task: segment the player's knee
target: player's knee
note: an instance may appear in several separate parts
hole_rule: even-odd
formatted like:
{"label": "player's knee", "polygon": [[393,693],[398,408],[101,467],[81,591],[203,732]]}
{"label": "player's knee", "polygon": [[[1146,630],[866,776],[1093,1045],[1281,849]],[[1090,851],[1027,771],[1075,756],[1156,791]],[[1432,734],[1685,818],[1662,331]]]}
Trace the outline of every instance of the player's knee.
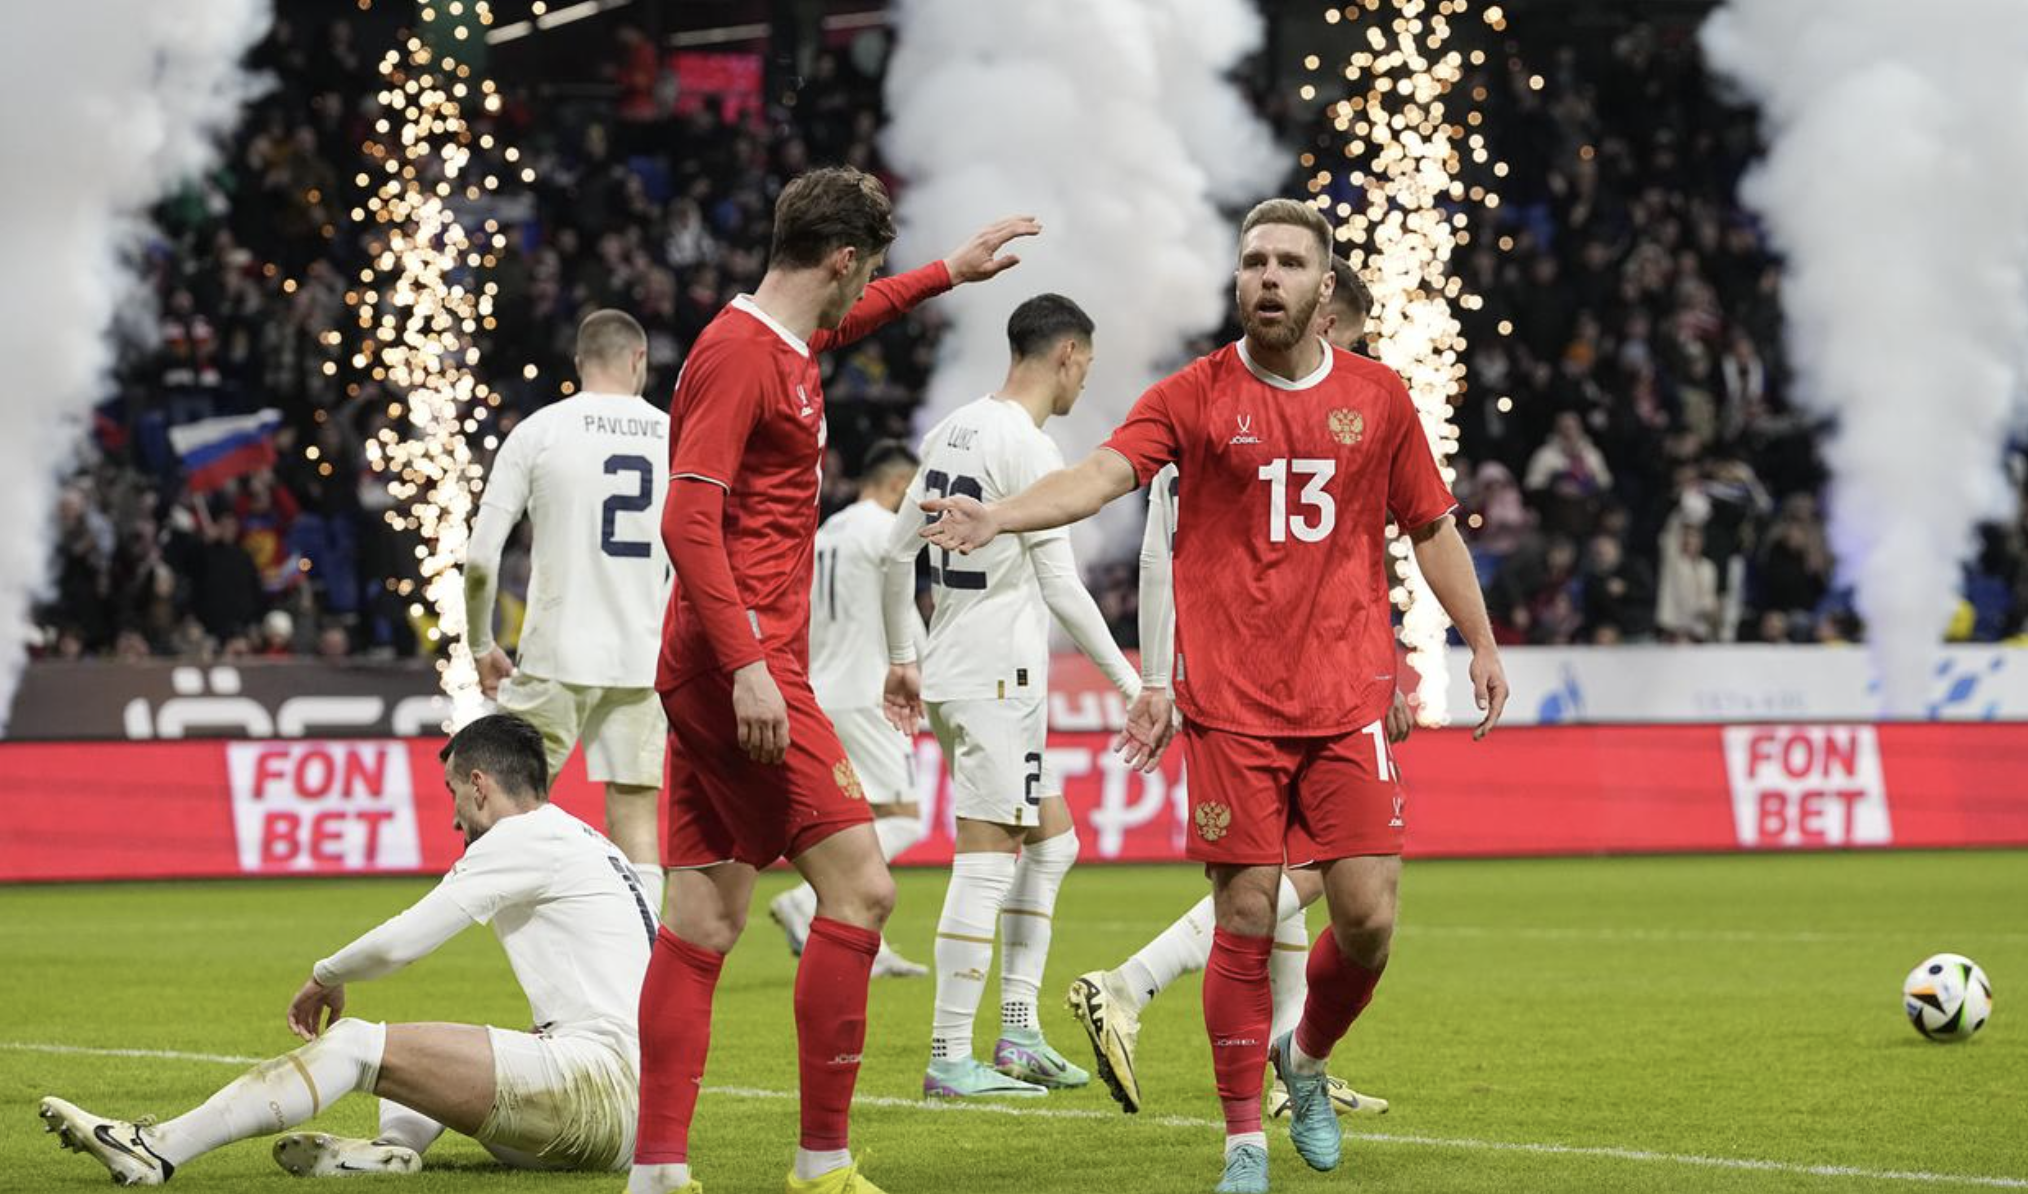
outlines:
{"label": "player's knee", "polygon": [[897,896],[896,887],[890,874],[883,868],[875,875],[868,876],[861,885],[858,893],[859,909],[864,921],[864,927],[877,928],[884,926],[894,909]]}
{"label": "player's knee", "polygon": [[1387,958],[1395,922],[1394,907],[1391,901],[1332,913],[1332,931],[1341,951],[1345,956],[1367,968],[1376,968]]}
{"label": "player's knee", "polygon": [[692,902],[673,900],[669,929],[683,941],[709,951],[722,954],[729,953],[737,943],[745,927],[747,915],[745,907],[701,907]]}
{"label": "player's knee", "polygon": [[313,1050],[322,1055],[338,1056],[365,1067],[377,1068],[382,1062],[386,1045],[387,1029],[385,1024],[347,1017],[331,1024],[316,1039],[303,1047],[303,1051]]}
{"label": "player's knee", "polygon": [[1272,935],[1276,923],[1275,892],[1271,889],[1265,892],[1235,886],[1220,892],[1214,902],[1217,927],[1225,932],[1252,937],[1266,937]]}

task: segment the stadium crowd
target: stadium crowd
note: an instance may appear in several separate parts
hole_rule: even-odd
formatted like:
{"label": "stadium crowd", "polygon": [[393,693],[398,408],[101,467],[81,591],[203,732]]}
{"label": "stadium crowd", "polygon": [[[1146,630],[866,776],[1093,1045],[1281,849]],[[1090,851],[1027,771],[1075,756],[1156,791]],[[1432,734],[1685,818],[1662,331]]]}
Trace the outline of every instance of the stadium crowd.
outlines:
{"label": "stadium crowd", "polygon": [[[1715,100],[1686,29],[1628,19],[1591,45],[1516,37],[1466,83],[1509,170],[1459,269],[1484,308],[1464,313],[1470,367],[1456,488],[1500,638],[1515,643],[1842,641],[1864,634],[1827,542],[1819,426],[1793,404],[1782,346],[1778,267],[1735,192],[1756,145],[1753,115]],[[283,16],[257,55],[275,84],[252,108],[220,168],[162,208],[142,265],[159,323],[153,343],[126,350],[82,464],[59,503],[53,590],[38,612],[45,656],[413,655],[425,649],[413,541],[385,520],[392,501],[363,451],[400,397],[350,367],[346,284],[366,259],[371,226],[351,218],[360,145],[372,135],[375,49],[354,17],[314,25]],[[723,303],[760,279],[773,195],[807,165],[842,161],[882,174],[880,70],[862,56],[820,49],[788,105],[698,94],[638,30],[623,30],[609,83],[596,98],[509,97],[487,128],[524,151],[536,181],[482,210],[510,229],[492,330],[480,336],[486,380],[503,395],[503,424],[566,391],[576,317],[604,304],[632,310],[651,333],[650,397],[666,401],[685,348]],[[844,504],[858,453],[877,438],[906,434],[936,349],[934,304],[825,364],[832,444],[826,507]],[[1988,641],[2021,634],[2028,615],[2028,513],[1984,529],[1952,637]],[[190,492],[167,432],[197,419],[271,408],[281,413],[272,464],[203,494]],[[1135,637],[1133,544],[1091,565],[1088,580],[1124,644]],[[1260,85],[1260,106],[1293,145],[1310,129],[1286,90]],[[503,603],[526,585],[523,549],[504,564]],[[1228,328],[1187,348],[1205,352]]]}

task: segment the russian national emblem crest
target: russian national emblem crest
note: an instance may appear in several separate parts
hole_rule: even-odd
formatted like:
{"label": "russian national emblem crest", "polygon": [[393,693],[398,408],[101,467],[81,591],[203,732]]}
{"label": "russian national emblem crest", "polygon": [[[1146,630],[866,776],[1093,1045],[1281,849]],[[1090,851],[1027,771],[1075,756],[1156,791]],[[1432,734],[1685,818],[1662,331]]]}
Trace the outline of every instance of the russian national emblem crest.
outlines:
{"label": "russian national emblem crest", "polygon": [[1197,806],[1194,813],[1194,822],[1198,836],[1208,842],[1214,842],[1225,836],[1231,822],[1231,812],[1226,806],[1216,803],[1205,803]]}
{"label": "russian national emblem crest", "polygon": [[1341,408],[1332,410],[1328,416],[1328,425],[1333,438],[1342,445],[1351,445],[1359,442],[1363,436],[1364,428],[1363,416],[1357,411]]}
{"label": "russian national emblem crest", "polygon": [[864,800],[863,788],[849,760],[841,760],[834,765],[833,778],[846,798],[853,800]]}

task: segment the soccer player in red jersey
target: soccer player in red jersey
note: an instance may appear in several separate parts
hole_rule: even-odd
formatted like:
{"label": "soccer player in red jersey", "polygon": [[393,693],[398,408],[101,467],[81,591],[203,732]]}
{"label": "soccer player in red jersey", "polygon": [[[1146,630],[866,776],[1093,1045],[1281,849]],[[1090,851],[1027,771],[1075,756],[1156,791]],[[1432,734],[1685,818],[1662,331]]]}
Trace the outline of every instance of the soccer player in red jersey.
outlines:
{"label": "soccer player in red jersey", "polygon": [[[1049,475],[1018,496],[987,506],[959,496],[924,503],[940,520],[922,532],[940,547],[969,552],[1001,533],[1033,531],[1079,521],[1173,463],[1181,470],[1174,565],[1177,649],[1174,680],[1190,783],[1190,857],[1207,864],[1217,925],[1203,989],[1204,1015],[1228,1131],[1222,1191],[1266,1191],[1267,1165],[1260,1110],[1265,1060],[1289,1088],[1292,1143],[1313,1169],[1335,1168],[1342,1140],[1325,1086],[1325,1059],[1369,1001],[1386,962],[1394,923],[1406,805],[1382,722],[1394,693],[1395,651],[1387,592],[1385,533],[1390,518],[1410,536],[1418,564],[1471,650],[1480,738],[1497,723],[1508,692],[1468,552],[1449,515],[1453,506],[1404,383],[1385,365],[1329,347],[1309,330],[1316,306],[1331,295],[1330,226],[1312,205],[1269,199],[1242,224],[1235,289],[1245,336],[1149,388],[1109,441],[1076,466]],[[1332,922],[1308,955],[1309,992],[1297,1027],[1270,1043],[1268,963],[1286,841],[1313,840]],[[1167,741],[1167,695],[1145,692],[1128,715],[1129,757]]]}
{"label": "soccer player in red jersey", "polygon": [[743,929],[758,869],[786,855],[819,897],[795,984],[802,1132],[788,1191],[878,1194],[848,1153],[849,1110],[864,1038],[868,976],[894,894],[858,779],[808,683],[809,603],[826,417],[815,353],[856,341],[950,286],[991,278],[1019,261],[997,253],[1008,241],[1040,230],[1023,216],[990,225],[944,261],[868,285],[895,235],[888,196],[877,179],[851,168],[813,170],[791,182],[778,198],[769,268],[756,294],[737,298],[698,336],[671,402],[671,488],[663,513],[663,536],[675,574],[656,685],[674,738],[664,861],[669,870],[668,909],[643,985],[641,1107],[629,1194],[693,1190],[687,1142],[708,1049],[713,993],[723,960]]}

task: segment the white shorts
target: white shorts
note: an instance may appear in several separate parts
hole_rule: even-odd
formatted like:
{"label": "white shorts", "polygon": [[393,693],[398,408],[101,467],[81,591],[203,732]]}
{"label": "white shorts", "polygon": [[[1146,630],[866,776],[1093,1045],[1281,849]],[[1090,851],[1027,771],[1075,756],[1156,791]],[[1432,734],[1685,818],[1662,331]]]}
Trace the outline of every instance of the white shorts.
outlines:
{"label": "white shorts", "polygon": [[588,777],[592,782],[662,788],[668,727],[656,693],[652,688],[605,688],[569,684],[517,672],[500,685],[497,703],[501,711],[524,717],[543,734],[552,781],[581,739],[585,748]]}
{"label": "white shorts", "polygon": [[488,1027],[493,1052],[496,1087],[494,1106],[473,1137],[504,1162],[517,1168],[622,1171],[631,1165],[638,1110],[638,1078],[628,1060],[605,1041],[587,1037],[556,1037]]}
{"label": "white shorts", "polygon": [[862,706],[826,711],[860,781],[867,802],[872,805],[912,802],[916,799],[914,787],[914,754],[912,741],[889,724],[879,706]]}
{"label": "white shorts", "polygon": [[1017,699],[982,698],[927,703],[930,724],[941,746],[952,781],[953,810],[956,817],[1007,826],[1038,825],[1040,799],[1060,793],[1054,777],[1045,766],[1047,708],[1040,697]]}

